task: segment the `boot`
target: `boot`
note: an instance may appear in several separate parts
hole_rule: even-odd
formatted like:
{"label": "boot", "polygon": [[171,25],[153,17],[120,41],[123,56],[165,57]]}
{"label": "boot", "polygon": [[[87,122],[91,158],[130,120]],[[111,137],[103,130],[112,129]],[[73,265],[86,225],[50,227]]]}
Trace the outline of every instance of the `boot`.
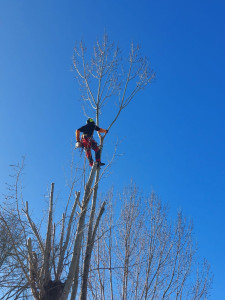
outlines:
{"label": "boot", "polygon": [[97,167],[100,167],[105,165],[106,164],[99,161],[97,163]]}

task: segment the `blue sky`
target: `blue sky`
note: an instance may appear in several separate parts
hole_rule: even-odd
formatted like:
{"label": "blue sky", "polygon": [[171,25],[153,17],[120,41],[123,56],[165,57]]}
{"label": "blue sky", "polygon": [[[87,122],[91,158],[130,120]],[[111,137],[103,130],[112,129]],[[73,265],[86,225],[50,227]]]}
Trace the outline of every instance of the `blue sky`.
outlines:
{"label": "blue sky", "polygon": [[[104,152],[105,161],[109,157],[117,137],[122,141],[119,147],[119,153],[125,154],[113,165],[111,177],[106,179],[102,184],[109,186],[112,180],[118,188],[129,183],[131,177],[146,192],[154,189],[164,201],[169,203],[172,213],[176,213],[177,209],[182,208],[186,216],[193,219],[201,257],[206,257],[210,262],[214,276],[214,287],[211,298],[218,300],[225,298],[225,262],[224,258],[225,244],[225,162],[224,158],[225,148],[224,134],[225,122],[224,109],[225,89],[224,85],[225,53],[224,17],[225,9],[225,1],[183,1],[173,0],[105,1],[101,0],[91,1],[59,1],[1,0],[0,5],[0,171],[0,188],[4,193],[4,186],[10,172],[9,165],[20,162],[22,155],[26,156],[26,166],[24,178],[25,194],[35,209],[39,207],[48,186],[54,180],[60,199],[60,191],[64,189],[64,177],[71,158],[71,143],[74,139],[74,131],[85,122],[79,102],[79,90],[71,71],[73,50],[76,41],[83,39],[88,47],[92,47],[96,37],[100,38],[107,31],[111,40],[119,43],[120,47],[126,52],[131,41],[141,44],[144,53],[149,59],[158,76],[153,84],[138,96],[123,113],[117,124],[108,135]],[[108,126],[106,118],[106,124],[100,124],[103,128]]]}

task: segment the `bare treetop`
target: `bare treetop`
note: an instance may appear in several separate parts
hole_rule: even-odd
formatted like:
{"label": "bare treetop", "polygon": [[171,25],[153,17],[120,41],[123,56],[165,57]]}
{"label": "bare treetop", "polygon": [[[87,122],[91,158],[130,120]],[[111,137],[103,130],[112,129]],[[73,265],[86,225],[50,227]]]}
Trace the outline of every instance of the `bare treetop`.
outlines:
{"label": "bare treetop", "polygon": [[97,40],[95,47],[94,45],[92,56],[88,55],[87,50],[83,42],[74,48],[73,64],[76,75],[81,91],[81,96],[85,109],[91,109],[91,111],[95,113],[96,119],[96,123],[99,124],[99,117],[103,108],[107,103],[116,109],[110,117],[110,124],[108,128],[109,130],[117,119],[122,111],[131,101],[138,92],[146,87],[152,81],[155,76],[155,74],[151,68],[148,59],[141,55],[140,47],[131,43],[129,54],[125,57],[122,56],[122,52],[119,47],[109,41],[108,35],[104,34],[102,41]]}

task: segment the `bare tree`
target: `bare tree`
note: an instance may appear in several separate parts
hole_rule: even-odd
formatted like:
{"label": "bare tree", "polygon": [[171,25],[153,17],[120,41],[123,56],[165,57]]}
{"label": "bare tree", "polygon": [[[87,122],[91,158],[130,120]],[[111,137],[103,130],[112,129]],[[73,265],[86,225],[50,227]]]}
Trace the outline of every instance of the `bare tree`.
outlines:
{"label": "bare tree", "polygon": [[[61,219],[56,221],[54,214],[54,182],[50,185],[47,217],[40,221],[34,221],[28,202],[23,200],[20,181],[23,165],[17,167],[15,182],[10,188],[9,202],[1,207],[0,224],[4,231],[3,240],[8,244],[0,271],[0,299],[73,300],[78,297],[82,300],[88,299],[166,299],[207,299],[210,285],[210,271],[207,262],[197,266],[195,259],[196,248],[193,242],[192,225],[185,220],[179,211],[175,224],[169,220],[167,209],[153,193],[150,198],[141,196],[133,184],[119,196],[121,209],[118,216],[113,214],[113,192],[108,193],[103,201],[99,195],[99,187],[103,172],[95,165],[91,169],[76,167],[72,164],[71,180],[68,184],[68,195]],[[140,48],[131,44],[130,52],[127,58],[123,57],[121,50],[110,42],[106,34],[101,42],[97,41],[92,55],[88,54],[83,42],[74,49],[73,66],[81,91],[81,97],[85,112],[90,110],[94,115],[98,126],[106,105],[111,107],[108,128],[109,129],[115,124],[123,111],[139,91],[150,84],[155,75],[149,67],[148,61],[140,53]],[[106,136],[99,135],[99,143],[102,150]],[[16,221],[16,232],[13,224],[11,220]],[[108,205],[107,213],[103,214],[107,203]]]}
{"label": "bare tree", "polygon": [[[112,106],[114,113],[108,126],[108,130],[115,124],[122,111],[131,101],[138,92],[146,87],[151,82],[155,75],[153,71],[150,69],[148,60],[140,54],[140,47],[135,47],[132,43],[131,46],[129,56],[123,61],[119,47],[110,42],[107,35],[104,35],[102,42],[97,41],[93,51],[93,55],[88,61],[84,42],[80,43],[79,47],[75,47],[74,52],[73,64],[77,80],[80,86],[82,99],[85,107],[87,106],[95,115],[97,125],[99,125],[100,119],[100,115],[106,104]],[[96,171],[90,219],[88,230],[88,235],[86,245],[86,249],[83,268],[82,283],[80,300],[85,300],[87,297],[87,284],[91,258],[97,227],[93,227],[93,221],[95,214],[98,189],[98,185],[100,177],[100,171],[98,168]],[[99,135],[99,139],[100,149],[102,149],[105,136]],[[105,202],[100,210],[99,216],[101,216],[104,209]],[[98,225],[100,218],[97,218],[96,223]]]}
{"label": "bare tree", "polygon": [[[13,248],[10,242],[10,238],[7,233],[5,229],[4,223],[1,220],[4,218],[10,226],[12,228],[13,228],[17,229],[16,224],[17,224],[15,216],[13,217],[15,218],[9,218],[9,215],[4,211],[0,211],[0,216],[1,214],[0,221],[0,270],[2,269],[5,264],[7,264],[11,257]],[[18,230],[14,230],[13,235],[14,233],[14,240],[18,241],[15,243],[19,244],[20,240],[20,238]]]}
{"label": "bare tree", "polygon": [[1,274],[0,279],[1,295],[0,293],[1,299],[19,299],[24,292],[27,288],[27,282],[23,273],[22,268],[24,268],[24,272],[28,272],[28,269],[24,262],[25,262],[27,253],[24,248],[24,242],[26,238],[27,233],[23,222],[21,218],[21,212],[19,208],[20,188],[19,190],[20,182],[20,178],[23,167],[13,166],[15,170],[15,174],[13,177],[15,181],[15,184],[8,184],[8,193],[5,197],[5,203],[3,200],[0,210],[0,222],[1,228],[3,232],[3,237],[5,237],[5,246],[7,250],[7,254],[1,266],[0,271]]}
{"label": "bare tree", "polygon": [[[14,237],[13,230],[5,216],[1,215],[1,221],[9,239],[13,254],[11,262],[8,266],[8,271],[4,270],[0,286],[3,290],[2,299],[20,299],[26,291],[35,299],[42,300],[52,299],[57,300],[75,299],[78,293],[78,283],[81,300],[87,299],[87,290],[91,259],[101,218],[105,209],[106,202],[102,201],[97,211],[99,183],[102,177],[99,169],[95,164],[89,172],[85,166],[81,173],[76,169],[70,183],[67,204],[60,220],[55,223],[54,212],[54,183],[52,183],[49,193],[49,205],[45,227],[39,222],[35,222],[31,214],[28,202],[23,200],[22,195],[19,191],[20,183],[20,176],[23,166],[18,167],[17,177],[13,188],[14,193],[12,197],[14,201],[17,221],[21,236],[22,244],[18,244]],[[83,41],[79,47],[75,47],[74,51],[73,64],[77,79],[81,89],[81,95],[85,110],[90,109],[95,116],[97,126],[100,122],[100,116],[106,104],[112,106],[111,115],[109,119],[108,130],[115,124],[121,113],[127,106],[138,92],[150,84],[155,75],[149,67],[147,59],[141,55],[140,48],[131,44],[130,52],[127,58],[122,57],[120,49],[108,40],[108,36],[104,35],[102,42],[97,41],[92,56],[88,56]],[[100,150],[102,149],[105,137],[99,135]],[[3,209],[10,214],[7,204]],[[79,276],[81,269],[81,279]]]}
{"label": "bare tree", "polygon": [[132,185],[119,196],[120,209],[120,213],[117,212],[119,208],[116,206],[114,210],[109,210],[102,221],[99,229],[97,242],[91,263],[89,286],[90,299],[139,299],[208,299],[211,283],[211,276],[208,263],[205,260],[201,266],[196,259],[196,247],[193,236],[193,227],[191,222],[187,222],[179,211],[175,223],[169,220],[167,207],[163,204],[154,193],[149,197],[141,196],[135,185]]}

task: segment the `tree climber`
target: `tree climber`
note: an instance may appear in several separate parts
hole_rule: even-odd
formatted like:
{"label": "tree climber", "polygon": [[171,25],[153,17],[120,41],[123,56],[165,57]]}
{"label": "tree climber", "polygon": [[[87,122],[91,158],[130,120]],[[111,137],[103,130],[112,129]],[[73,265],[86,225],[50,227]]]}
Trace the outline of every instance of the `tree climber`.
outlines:
{"label": "tree climber", "polygon": [[[89,161],[89,165],[93,167],[93,161],[91,151],[92,148],[95,152],[95,158],[97,163],[97,167],[99,167],[105,165],[105,163],[102,163],[100,159],[100,150],[98,146],[96,141],[93,138],[94,129],[100,133],[108,133],[108,130],[103,129],[97,126],[92,118],[88,118],[86,122],[87,124],[83,126],[76,130],[76,142],[77,140],[76,146],[79,147],[84,147],[86,155]],[[80,141],[80,132],[82,132],[83,133]]]}

